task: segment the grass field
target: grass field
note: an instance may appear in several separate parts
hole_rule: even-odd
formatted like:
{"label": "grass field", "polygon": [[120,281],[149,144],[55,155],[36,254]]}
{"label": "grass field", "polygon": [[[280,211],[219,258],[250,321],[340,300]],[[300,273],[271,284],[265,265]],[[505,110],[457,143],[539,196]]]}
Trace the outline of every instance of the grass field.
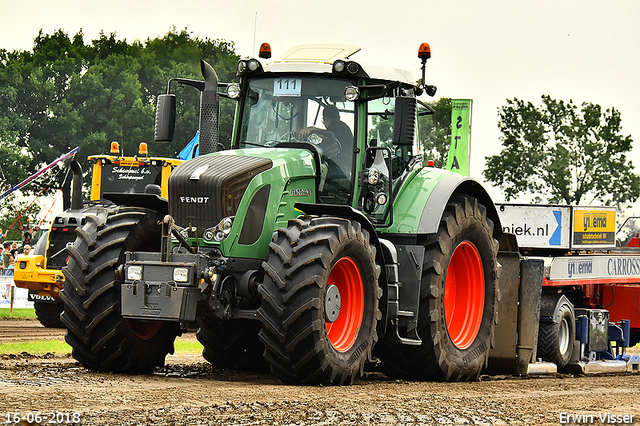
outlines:
{"label": "grass field", "polygon": [[35,310],[33,308],[27,309],[15,309],[14,308],[12,312],[9,308],[0,308],[0,319],[8,318],[17,319],[21,319],[36,318]]}
{"label": "grass field", "polygon": [[[64,342],[53,340],[40,340],[36,341],[13,343],[0,343],[0,354],[13,354],[25,352],[36,355],[50,353],[60,354],[71,353],[71,347]],[[189,341],[183,341],[178,338],[175,343],[175,348],[176,354],[197,354],[202,352],[203,347],[199,342]],[[12,313],[8,308],[0,308],[0,321],[7,318],[18,319],[23,319],[36,318],[34,309],[14,309]],[[634,347],[640,349],[640,342]]]}
{"label": "grass field", "polygon": [[[35,340],[31,341],[25,342],[0,343],[0,354],[15,354],[25,352],[35,355],[40,355],[48,353],[62,354],[71,353],[71,347],[64,342],[56,340]],[[11,312],[9,308],[0,308],[0,328],[4,319],[36,319],[35,309],[15,309]],[[175,354],[198,354],[202,352],[203,347],[199,342],[182,340],[178,338],[175,343]]]}
{"label": "grass field", "polygon": [[[0,354],[18,354],[24,352],[34,355],[42,355],[47,353],[62,354],[71,353],[71,347],[64,342],[55,340],[36,340],[38,341],[3,343],[0,343]],[[198,354],[202,353],[203,347],[198,341],[184,341],[178,338],[175,343],[175,354]]]}

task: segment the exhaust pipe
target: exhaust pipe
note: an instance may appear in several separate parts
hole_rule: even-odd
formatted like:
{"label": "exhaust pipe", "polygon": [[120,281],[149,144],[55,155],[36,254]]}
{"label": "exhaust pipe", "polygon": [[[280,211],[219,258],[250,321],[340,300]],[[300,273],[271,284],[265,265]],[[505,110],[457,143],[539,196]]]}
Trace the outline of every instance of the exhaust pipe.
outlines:
{"label": "exhaust pipe", "polygon": [[199,154],[202,155],[217,151],[219,143],[219,100],[217,91],[218,81],[217,74],[211,65],[201,59],[201,69],[205,82],[204,89],[201,93],[200,118],[199,121]]}
{"label": "exhaust pipe", "polygon": [[73,177],[71,197],[71,210],[79,210],[84,207],[84,203],[82,195],[82,169],[80,163],[74,160],[70,164],[71,169],[73,173]]}

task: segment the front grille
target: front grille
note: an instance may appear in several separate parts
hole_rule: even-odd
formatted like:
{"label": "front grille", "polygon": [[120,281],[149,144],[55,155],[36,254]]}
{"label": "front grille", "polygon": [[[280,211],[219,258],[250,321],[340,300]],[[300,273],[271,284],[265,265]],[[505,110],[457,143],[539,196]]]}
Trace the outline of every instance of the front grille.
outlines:
{"label": "front grille", "polygon": [[[197,227],[197,235],[201,237],[204,229],[216,225],[222,218],[235,215],[245,190],[252,179],[258,174],[273,167],[271,160],[265,158],[237,155],[205,155],[186,162],[175,168],[169,179],[169,213],[179,226],[185,227],[191,225]],[[206,170],[200,173],[197,179],[191,179],[192,175],[203,166],[209,166]]]}

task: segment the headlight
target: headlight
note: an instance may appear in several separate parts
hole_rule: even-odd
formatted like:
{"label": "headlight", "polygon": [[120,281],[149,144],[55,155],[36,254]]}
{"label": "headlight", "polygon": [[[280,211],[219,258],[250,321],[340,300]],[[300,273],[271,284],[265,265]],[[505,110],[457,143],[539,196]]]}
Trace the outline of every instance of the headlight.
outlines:
{"label": "headlight", "polygon": [[350,101],[354,101],[359,98],[360,92],[357,86],[347,86],[344,93],[345,95],[346,100]]}
{"label": "headlight", "polygon": [[240,96],[241,92],[240,87],[237,83],[231,83],[227,88],[227,94],[229,98],[236,99]]}
{"label": "headlight", "polygon": [[253,59],[251,59],[248,63],[248,67],[251,72],[258,70],[260,66],[260,64],[257,60]]}
{"label": "headlight", "polygon": [[126,274],[127,280],[132,281],[142,280],[143,275],[142,272],[143,268],[139,265],[132,265],[127,267],[127,272]]}
{"label": "headlight", "polygon": [[369,169],[368,177],[368,181],[370,185],[374,185],[378,184],[379,180],[379,172],[376,168],[373,168]]}
{"label": "headlight", "polygon": [[264,72],[261,63],[256,59],[250,59],[248,60],[239,60],[237,70],[237,75],[239,76],[243,75],[247,73],[253,73]]}
{"label": "headlight", "polygon": [[378,193],[375,197],[377,204],[382,205],[386,204],[386,203],[388,199],[387,195],[384,193]]}
{"label": "headlight", "polygon": [[229,234],[233,225],[234,216],[230,216],[223,219],[214,227],[206,229],[203,233],[203,236],[206,241],[213,241],[220,242],[224,240]]}
{"label": "headlight", "polygon": [[188,282],[189,275],[188,270],[188,268],[175,268],[173,272],[173,280],[177,282]]}
{"label": "headlight", "polygon": [[228,234],[230,232],[233,222],[232,218],[228,217],[226,218],[224,218],[221,223],[221,230],[226,234]]}

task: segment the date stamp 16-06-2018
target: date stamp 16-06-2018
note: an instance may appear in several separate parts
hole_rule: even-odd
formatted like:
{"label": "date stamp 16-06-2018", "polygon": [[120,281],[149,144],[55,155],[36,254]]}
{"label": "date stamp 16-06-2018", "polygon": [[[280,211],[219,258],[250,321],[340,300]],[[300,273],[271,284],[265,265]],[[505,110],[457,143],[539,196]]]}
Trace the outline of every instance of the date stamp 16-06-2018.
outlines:
{"label": "date stamp 16-06-2018", "polygon": [[34,411],[26,412],[7,412],[6,415],[4,425],[23,425],[27,424],[40,425],[63,425],[61,424],[72,425],[81,424],[81,414],[78,412],[64,412],[51,410],[47,412]]}

